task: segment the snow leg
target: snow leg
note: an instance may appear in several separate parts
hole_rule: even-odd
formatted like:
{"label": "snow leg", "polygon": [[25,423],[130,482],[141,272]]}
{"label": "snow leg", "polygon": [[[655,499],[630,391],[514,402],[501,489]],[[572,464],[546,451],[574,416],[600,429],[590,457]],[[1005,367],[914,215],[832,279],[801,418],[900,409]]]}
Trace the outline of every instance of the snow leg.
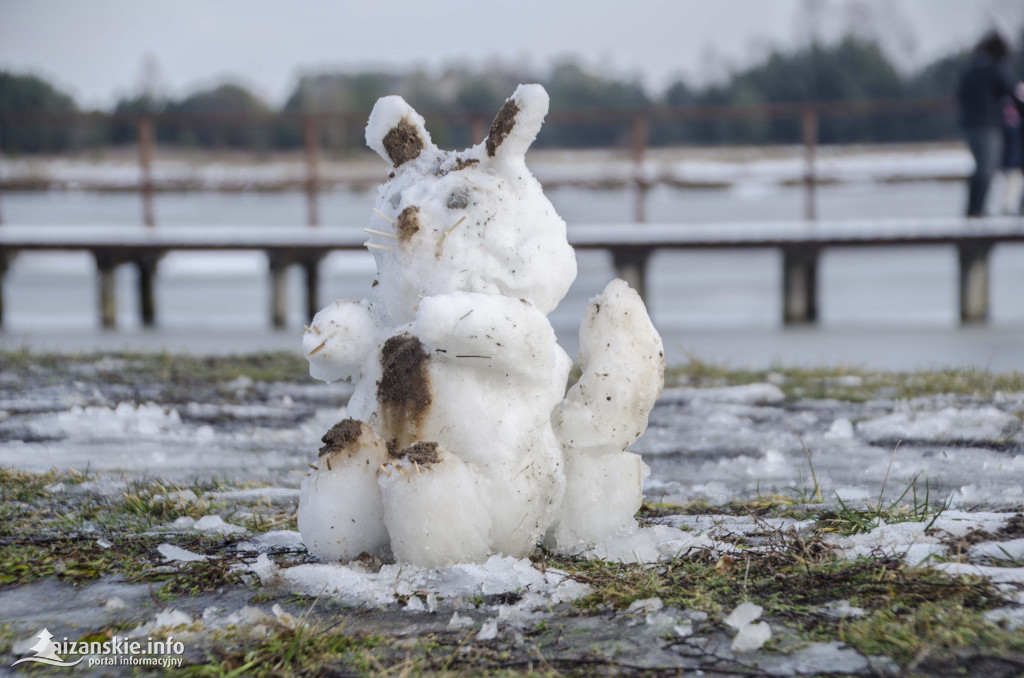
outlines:
{"label": "snow leg", "polygon": [[323,438],[324,445],[313,471],[302,483],[297,519],[300,533],[310,553],[325,561],[350,560],[365,552],[376,555],[387,555],[388,534],[384,526],[382,502],[376,476],[380,467],[387,459],[386,443],[368,426],[359,420],[347,419],[335,425]]}
{"label": "snow leg", "polygon": [[491,522],[487,502],[476,473],[471,467],[433,442],[418,442],[402,450],[391,452],[392,461],[378,480],[383,494],[384,520],[391,538],[392,550],[397,560],[431,568],[443,568],[457,562],[475,562],[484,560],[490,552],[489,533]]}

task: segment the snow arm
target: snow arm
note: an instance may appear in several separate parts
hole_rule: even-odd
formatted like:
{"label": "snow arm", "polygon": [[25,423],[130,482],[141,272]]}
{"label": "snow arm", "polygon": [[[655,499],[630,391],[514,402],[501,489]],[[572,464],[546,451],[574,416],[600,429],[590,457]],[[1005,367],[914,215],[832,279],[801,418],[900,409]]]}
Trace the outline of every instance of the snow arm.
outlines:
{"label": "snow arm", "polygon": [[422,301],[412,330],[431,351],[453,360],[480,360],[480,366],[493,370],[514,369],[517,373],[542,382],[549,379],[556,359],[554,354],[555,336],[547,317],[528,301],[496,295],[464,292],[425,297]]}
{"label": "snow arm", "polygon": [[373,309],[367,301],[337,300],[317,313],[302,338],[303,352],[310,365],[310,376],[327,382],[357,377],[366,358],[376,346],[378,330]]}

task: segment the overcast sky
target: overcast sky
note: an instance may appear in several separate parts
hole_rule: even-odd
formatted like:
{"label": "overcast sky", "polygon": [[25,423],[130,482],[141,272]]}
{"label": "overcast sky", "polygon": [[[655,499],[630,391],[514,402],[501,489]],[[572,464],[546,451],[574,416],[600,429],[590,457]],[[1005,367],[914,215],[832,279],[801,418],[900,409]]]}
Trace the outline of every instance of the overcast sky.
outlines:
{"label": "overcast sky", "polygon": [[175,95],[230,79],[244,83],[275,104],[283,101],[301,73],[374,65],[404,68],[414,65],[438,67],[448,63],[473,63],[494,59],[541,68],[554,58],[572,55],[597,68],[620,74],[637,74],[657,90],[678,74],[700,84],[763,56],[770,48],[792,48],[817,30],[825,39],[852,28],[877,35],[905,68],[915,67],[942,53],[971,43],[993,24],[1008,29],[1024,20],[1024,3],[1019,0],[557,0],[339,0],[332,2],[297,0],[0,0],[0,68],[48,76],[86,106],[110,106],[117,97],[140,90],[146,56],[157,65],[164,93]]}

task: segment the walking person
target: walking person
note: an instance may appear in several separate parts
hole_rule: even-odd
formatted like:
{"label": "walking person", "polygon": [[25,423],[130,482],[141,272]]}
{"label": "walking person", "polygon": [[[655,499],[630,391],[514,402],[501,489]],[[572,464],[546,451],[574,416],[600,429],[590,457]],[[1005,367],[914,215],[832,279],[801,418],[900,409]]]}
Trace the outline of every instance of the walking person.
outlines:
{"label": "walking person", "polygon": [[1003,134],[1004,139],[1001,167],[1004,178],[1003,196],[1000,213],[1004,215],[1015,216],[1021,213],[1022,194],[1024,194],[1024,132],[1020,113],[1011,100],[1007,99],[1004,104]]}
{"label": "walking person", "polygon": [[975,170],[969,180],[969,193],[966,213],[969,218],[984,215],[985,200],[992,177],[999,165],[1003,144],[1003,102],[1008,98],[1015,98],[1015,84],[1010,75],[1008,67],[1009,46],[997,32],[991,32],[980,41],[968,66],[961,75],[957,93],[960,112],[960,121],[967,143],[975,161]]}

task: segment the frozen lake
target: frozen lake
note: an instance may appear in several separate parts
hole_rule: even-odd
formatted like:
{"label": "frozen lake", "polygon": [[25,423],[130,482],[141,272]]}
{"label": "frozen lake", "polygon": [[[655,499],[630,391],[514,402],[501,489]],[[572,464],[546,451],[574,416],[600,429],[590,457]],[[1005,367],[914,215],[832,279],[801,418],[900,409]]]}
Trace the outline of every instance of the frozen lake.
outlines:
{"label": "frozen lake", "polygon": [[[820,266],[820,326],[808,329],[783,329],[779,320],[781,260],[775,251],[660,253],[653,258],[649,284],[649,311],[665,338],[670,362],[684,361],[690,355],[735,366],[834,363],[898,369],[969,365],[1001,370],[1024,370],[1024,246],[1000,245],[992,253],[991,325],[963,330],[957,323],[957,261],[954,247],[825,251]],[[0,339],[5,347],[29,346],[35,350],[162,349],[221,353],[297,347],[296,331],[275,332],[268,328],[269,287],[264,256],[244,253],[171,253],[161,263],[156,285],[159,330],[141,331],[135,312],[134,270],[124,266],[118,271],[119,332],[99,331],[94,263],[88,254],[21,254],[12,264],[5,282],[5,330]],[[650,221],[701,222],[799,218],[804,205],[801,188],[746,184],[728,190],[656,188],[649,193],[647,210]],[[819,212],[822,218],[945,216],[959,213],[965,190],[959,183],[863,183],[820,187]],[[236,224],[243,229],[303,223],[304,195],[296,193],[167,193],[155,197],[156,217],[161,224]],[[139,197],[134,193],[52,192],[4,192],[2,206],[5,224],[111,224],[136,227],[140,212]],[[569,224],[629,221],[633,207],[631,190],[549,189],[550,199]],[[552,319],[563,343],[573,352],[576,329],[586,302],[614,273],[606,253],[579,253],[580,276]],[[366,253],[335,253],[322,266],[321,300],[362,297],[374,275],[373,259]],[[323,228],[362,228],[372,207],[373,192],[339,191],[323,194],[320,206]],[[299,270],[291,277],[290,327],[302,328]]]}

